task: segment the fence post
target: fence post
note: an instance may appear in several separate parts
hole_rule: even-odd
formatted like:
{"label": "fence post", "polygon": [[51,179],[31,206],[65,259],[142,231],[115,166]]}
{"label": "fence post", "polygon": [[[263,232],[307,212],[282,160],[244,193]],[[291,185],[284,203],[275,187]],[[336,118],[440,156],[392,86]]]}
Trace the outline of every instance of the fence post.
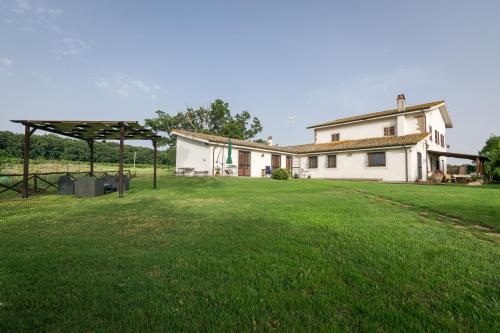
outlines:
{"label": "fence post", "polygon": [[34,185],[34,194],[37,194],[38,190],[37,181],[38,176],[35,172],[34,174],[34,179],[33,177]]}

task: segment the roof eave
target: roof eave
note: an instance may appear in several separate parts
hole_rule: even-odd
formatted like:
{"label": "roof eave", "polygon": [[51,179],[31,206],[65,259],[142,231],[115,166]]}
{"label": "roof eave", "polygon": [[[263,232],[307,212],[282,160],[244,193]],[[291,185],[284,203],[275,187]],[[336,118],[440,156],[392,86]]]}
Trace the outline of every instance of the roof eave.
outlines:
{"label": "roof eave", "polygon": [[453,122],[449,113],[446,107],[445,103],[442,103],[444,104],[438,106],[441,114],[445,123],[445,127],[448,128],[453,128]]}
{"label": "roof eave", "polygon": [[[295,154],[295,152],[288,149],[284,147],[275,147],[271,146],[267,147],[259,147],[242,145],[234,142],[231,145],[235,148],[252,149],[261,151],[272,152],[277,152],[285,154]],[[187,134],[179,132],[172,130],[170,135],[180,136],[189,139],[210,144],[215,145],[229,145],[226,143],[222,143],[208,139],[201,138],[194,135]]]}

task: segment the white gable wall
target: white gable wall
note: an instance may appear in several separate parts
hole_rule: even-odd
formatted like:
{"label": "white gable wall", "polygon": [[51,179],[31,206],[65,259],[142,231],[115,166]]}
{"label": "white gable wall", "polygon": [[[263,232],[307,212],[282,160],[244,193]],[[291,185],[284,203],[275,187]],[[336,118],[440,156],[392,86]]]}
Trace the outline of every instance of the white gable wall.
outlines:
{"label": "white gable wall", "polygon": [[[439,109],[435,109],[426,113],[427,121],[427,131],[429,131],[429,126],[432,126],[432,142],[428,137],[427,142],[429,145],[428,149],[438,151],[447,151],[446,144],[447,144],[446,129],[445,124]],[[439,144],[436,144],[435,131],[437,130],[441,134],[445,135],[445,147],[441,147],[441,141],[439,141]],[[429,158],[429,163],[428,168],[429,172],[435,169],[435,160]],[[446,169],[447,161],[447,157],[440,157],[439,159],[442,168]]]}
{"label": "white gable wall", "polygon": [[197,171],[209,171],[209,175],[211,175],[211,148],[208,144],[179,136],[177,136],[176,153],[176,168],[193,168]]}

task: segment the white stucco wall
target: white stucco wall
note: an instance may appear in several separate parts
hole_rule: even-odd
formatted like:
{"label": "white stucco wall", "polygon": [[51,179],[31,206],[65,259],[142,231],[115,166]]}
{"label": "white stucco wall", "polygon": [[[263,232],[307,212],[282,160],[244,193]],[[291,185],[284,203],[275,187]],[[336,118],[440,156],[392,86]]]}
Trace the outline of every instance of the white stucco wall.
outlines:
{"label": "white stucco wall", "polygon": [[340,140],[346,140],[366,138],[379,137],[384,136],[384,127],[397,126],[397,119],[395,115],[394,117],[374,120],[364,121],[365,122],[347,124],[334,127],[316,129],[316,143],[324,143],[331,142],[331,135],[335,133],[340,133]]}
{"label": "white stucco wall", "polygon": [[179,168],[193,168],[197,171],[209,171],[209,175],[211,175],[211,148],[208,144],[179,136],[177,137],[176,152],[176,168],[179,172]]}
{"label": "white stucco wall", "polygon": [[[358,139],[384,136],[384,127],[395,126],[396,131],[396,135],[404,135],[416,133],[420,133],[417,117],[422,115],[421,111],[416,113],[412,113],[400,115],[395,115],[392,117],[363,121],[323,128],[315,129],[315,135],[316,143],[322,143],[331,142],[331,134],[340,133],[340,140]],[[426,112],[427,131],[430,124],[433,128],[433,136],[434,130],[438,130],[440,133],[445,135],[446,130],[444,121],[438,108],[433,110]]]}
{"label": "white stucco wall", "polygon": [[[446,127],[439,108],[426,113],[427,121],[427,131],[429,131],[429,126],[432,126],[432,142],[428,137],[427,142],[429,146],[428,149],[438,151],[447,151],[446,144],[447,146]],[[441,134],[445,135],[445,145],[443,148],[441,145],[441,140],[439,144],[436,144],[435,131],[436,130]],[[428,157],[429,163],[428,168],[429,172],[435,169],[435,157]],[[441,166],[446,172],[447,166],[447,157],[441,157],[439,158]]]}
{"label": "white stucco wall", "polygon": [[[275,154],[281,156],[281,167],[284,168],[286,167],[286,154],[277,152],[273,153],[266,151],[247,148],[242,148],[237,146],[233,146],[232,151],[232,160],[234,165],[238,166],[239,151],[246,151],[250,152],[251,165],[250,176],[253,177],[261,177],[262,171],[267,166],[271,166],[271,156]],[[227,147],[223,146],[218,146],[214,148],[215,150],[215,154],[214,158],[216,166],[222,167],[222,163],[226,166],[227,154]],[[238,173],[236,168],[236,170],[236,176]]]}
{"label": "white stucco wall", "polygon": [[318,168],[312,169],[308,167],[308,156],[295,157],[295,159],[300,160],[300,166],[302,170],[308,171],[305,175],[309,175],[313,178],[351,179],[372,179],[377,180],[402,182],[406,181],[405,160],[405,154],[404,149],[399,149],[373,150],[376,151],[386,151],[386,166],[380,167],[369,167],[368,162],[367,151],[361,151],[336,153],[337,157],[337,168],[327,168],[327,153],[318,155]]}

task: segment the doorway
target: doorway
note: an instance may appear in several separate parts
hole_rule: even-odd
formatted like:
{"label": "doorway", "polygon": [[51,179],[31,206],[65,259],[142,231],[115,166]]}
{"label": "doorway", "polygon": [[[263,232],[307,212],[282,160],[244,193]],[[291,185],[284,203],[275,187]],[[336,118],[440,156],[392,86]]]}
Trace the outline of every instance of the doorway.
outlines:
{"label": "doorway", "polygon": [[286,167],[288,170],[291,176],[292,170],[292,157],[290,156],[286,156]]}
{"label": "doorway", "polygon": [[238,176],[250,176],[251,174],[251,161],[250,152],[246,151],[239,151],[238,154]]}
{"label": "doorway", "polygon": [[422,154],[419,152],[417,152],[417,162],[418,174],[417,176],[420,181],[422,178]]}

